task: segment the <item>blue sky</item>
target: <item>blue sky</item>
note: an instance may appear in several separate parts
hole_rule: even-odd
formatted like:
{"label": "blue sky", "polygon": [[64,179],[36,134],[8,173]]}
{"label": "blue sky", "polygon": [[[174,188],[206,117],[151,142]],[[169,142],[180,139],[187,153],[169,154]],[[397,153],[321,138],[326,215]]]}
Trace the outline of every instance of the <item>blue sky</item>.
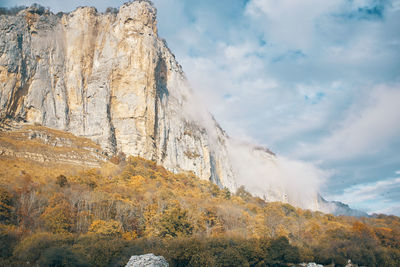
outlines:
{"label": "blue sky", "polygon": [[[169,46],[183,67],[192,86],[221,124],[231,136],[267,146],[275,152],[290,158],[310,162],[329,173],[330,177],[321,191],[327,199],[344,201],[352,207],[369,212],[381,212],[400,215],[400,0],[234,0],[153,0],[158,9],[159,35],[167,40]],[[38,0],[40,4],[51,7],[53,11],[72,11],[76,6],[93,5],[102,11],[109,6],[117,7],[125,1],[100,1],[78,0],[74,1]],[[29,5],[34,1],[22,0],[0,0],[0,6]]]}

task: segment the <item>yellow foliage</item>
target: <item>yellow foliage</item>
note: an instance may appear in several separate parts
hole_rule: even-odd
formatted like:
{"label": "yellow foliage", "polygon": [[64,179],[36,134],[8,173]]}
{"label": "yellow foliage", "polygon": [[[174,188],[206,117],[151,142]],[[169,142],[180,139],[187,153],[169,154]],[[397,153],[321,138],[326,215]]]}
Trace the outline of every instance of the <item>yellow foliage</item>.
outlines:
{"label": "yellow foliage", "polygon": [[129,187],[136,191],[143,191],[144,189],[143,185],[144,185],[146,180],[143,176],[139,175],[134,175],[136,176],[131,176],[129,180],[131,181],[128,184]]}
{"label": "yellow foliage", "polygon": [[[101,169],[85,169],[63,165],[42,165],[27,161],[0,158],[0,186],[10,193],[16,204],[10,204],[0,196],[0,215],[14,215],[18,224],[34,232],[45,229],[54,233],[76,233],[84,236],[87,232],[107,236],[117,236],[127,240],[154,237],[170,238],[194,235],[204,237],[225,236],[250,237],[261,239],[283,236],[289,237],[291,242],[302,244],[302,240],[309,246],[334,236],[342,236],[347,239],[352,234],[358,238],[379,239],[381,243],[394,247],[399,243],[400,220],[396,217],[378,217],[361,220],[345,217],[328,216],[319,212],[306,211],[281,203],[265,203],[262,199],[251,196],[243,187],[235,194],[231,194],[208,181],[201,180],[190,173],[175,174],[167,171],[153,162],[137,157],[130,157],[118,165],[107,163]],[[57,186],[57,178],[61,175],[65,176],[69,186]]]}
{"label": "yellow foliage", "polygon": [[122,226],[120,222],[113,220],[106,221],[102,220],[96,220],[90,225],[89,230],[89,232],[102,235],[109,236],[118,236],[122,234],[123,230],[122,231]]}
{"label": "yellow foliage", "polygon": [[74,209],[62,195],[56,194],[49,200],[49,206],[45,210],[41,217],[44,222],[45,227],[50,231],[54,233],[67,233],[71,231],[74,221]]}
{"label": "yellow foliage", "polygon": [[125,232],[122,234],[122,238],[128,241],[130,241],[136,239],[138,236],[136,232],[134,231],[128,231],[130,232]]}

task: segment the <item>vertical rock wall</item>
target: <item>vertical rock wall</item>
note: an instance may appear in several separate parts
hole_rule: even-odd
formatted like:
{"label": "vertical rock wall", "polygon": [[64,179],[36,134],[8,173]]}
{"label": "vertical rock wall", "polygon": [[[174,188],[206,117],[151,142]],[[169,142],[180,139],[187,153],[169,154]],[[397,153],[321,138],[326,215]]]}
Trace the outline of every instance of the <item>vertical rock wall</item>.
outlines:
{"label": "vertical rock wall", "polygon": [[121,151],[128,155],[135,155],[154,160],[173,171],[192,171],[201,178],[211,180],[232,190],[236,189],[235,179],[227,156],[226,135],[218,126],[209,113],[200,108],[195,109],[196,103],[181,68],[163,41],[157,36],[156,10],[151,3],[144,1],[136,1],[123,5],[117,14],[102,14],[89,7],[79,8],[68,14],[57,16],[47,11],[31,8],[21,11],[17,16],[0,16],[0,120],[10,120],[27,123],[38,123],[45,126],[70,132],[76,135],[90,138],[99,144],[110,154]]}

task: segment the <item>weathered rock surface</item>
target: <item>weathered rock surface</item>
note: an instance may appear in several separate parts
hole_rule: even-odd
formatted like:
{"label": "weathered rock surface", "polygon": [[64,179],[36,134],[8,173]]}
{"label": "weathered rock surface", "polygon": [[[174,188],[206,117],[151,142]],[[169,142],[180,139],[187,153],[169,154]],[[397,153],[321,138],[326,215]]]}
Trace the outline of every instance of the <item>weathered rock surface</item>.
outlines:
{"label": "weathered rock surface", "polygon": [[169,265],[168,263],[163,256],[156,256],[153,254],[146,254],[144,255],[136,256],[132,256],[126,266],[127,267],[168,267]]}
{"label": "weathered rock surface", "polygon": [[181,68],[164,42],[157,36],[156,10],[149,1],[135,1],[123,5],[117,14],[102,14],[90,7],[81,7],[70,13],[59,17],[49,12],[31,8],[21,11],[17,16],[0,16],[0,120],[10,119],[17,122],[38,123],[44,126],[70,132],[76,135],[89,138],[97,143],[110,154],[121,151],[128,155],[139,156],[153,160],[173,171],[192,171],[201,178],[211,180],[234,191],[236,186],[226,149],[227,136],[218,126],[209,113],[193,109],[196,104]]}
{"label": "weathered rock surface", "polygon": [[14,158],[30,160],[45,164],[49,163],[78,165],[91,168],[100,166],[107,158],[102,152],[101,147],[90,140],[82,137],[78,137],[66,132],[55,130],[40,126],[26,126],[10,131],[4,131],[0,132],[0,157]]}
{"label": "weathered rock surface", "polygon": [[323,267],[323,265],[314,263],[315,262],[310,262],[312,263],[309,263],[305,266],[310,267]]}

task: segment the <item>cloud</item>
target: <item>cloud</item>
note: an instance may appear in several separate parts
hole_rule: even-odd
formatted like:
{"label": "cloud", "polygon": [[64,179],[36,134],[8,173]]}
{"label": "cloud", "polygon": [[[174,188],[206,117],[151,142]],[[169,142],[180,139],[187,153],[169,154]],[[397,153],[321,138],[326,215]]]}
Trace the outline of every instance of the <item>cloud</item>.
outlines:
{"label": "cloud", "polygon": [[273,43],[287,46],[287,48],[294,48],[303,50],[307,50],[312,47],[316,28],[315,27],[315,22],[319,17],[337,7],[340,1],[334,1],[324,2],[316,0],[305,0],[301,1],[285,0],[251,0],[247,6],[246,11],[247,15],[265,25],[265,34],[268,41]]}
{"label": "cloud", "polygon": [[316,200],[321,186],[329,174],[316,167],[315,165],[305,162],[286,158],[281,156],[274,157],[262,148],[232,139],[227,144],[229,156],[236,174],[237,174],[236,181],[238,186],[244,185],[249,192],[268,201],[278,201],[287,202],[293,205],[309,209],[318,209]]}
{"label": "cloud", "polygon": [[317,157],[326,160],[342,160],[354,158],[363,155],[375,153],[379,153],[382,149],[386,147],[400,136],[400,107],[398,103],[400,103],[400,86],[397,85],[391,88],[384,86],[379,86],[373,89],[367,97],[358,103],[355,103],[349,110],[346,118],[341,122],[337,126],[328,136],[319,141],[312,143],[304,143],[298,149],[298,154],[308,155],[315,158]]}
{"label": "cloud", "polygon": [[398,195],[398,190],[400,190],[400,177],[396,178],[392,178],[371,183],[361,184],[356,185],[346,188],[342,194],[338,195],[330,196],[329,199],[339,199],[343,202],[348,203],[353,207],[364,210],[370,213],[389,213],[397,215],[400,215],[399,211],[394,208],[400,206],[400,198]]}

